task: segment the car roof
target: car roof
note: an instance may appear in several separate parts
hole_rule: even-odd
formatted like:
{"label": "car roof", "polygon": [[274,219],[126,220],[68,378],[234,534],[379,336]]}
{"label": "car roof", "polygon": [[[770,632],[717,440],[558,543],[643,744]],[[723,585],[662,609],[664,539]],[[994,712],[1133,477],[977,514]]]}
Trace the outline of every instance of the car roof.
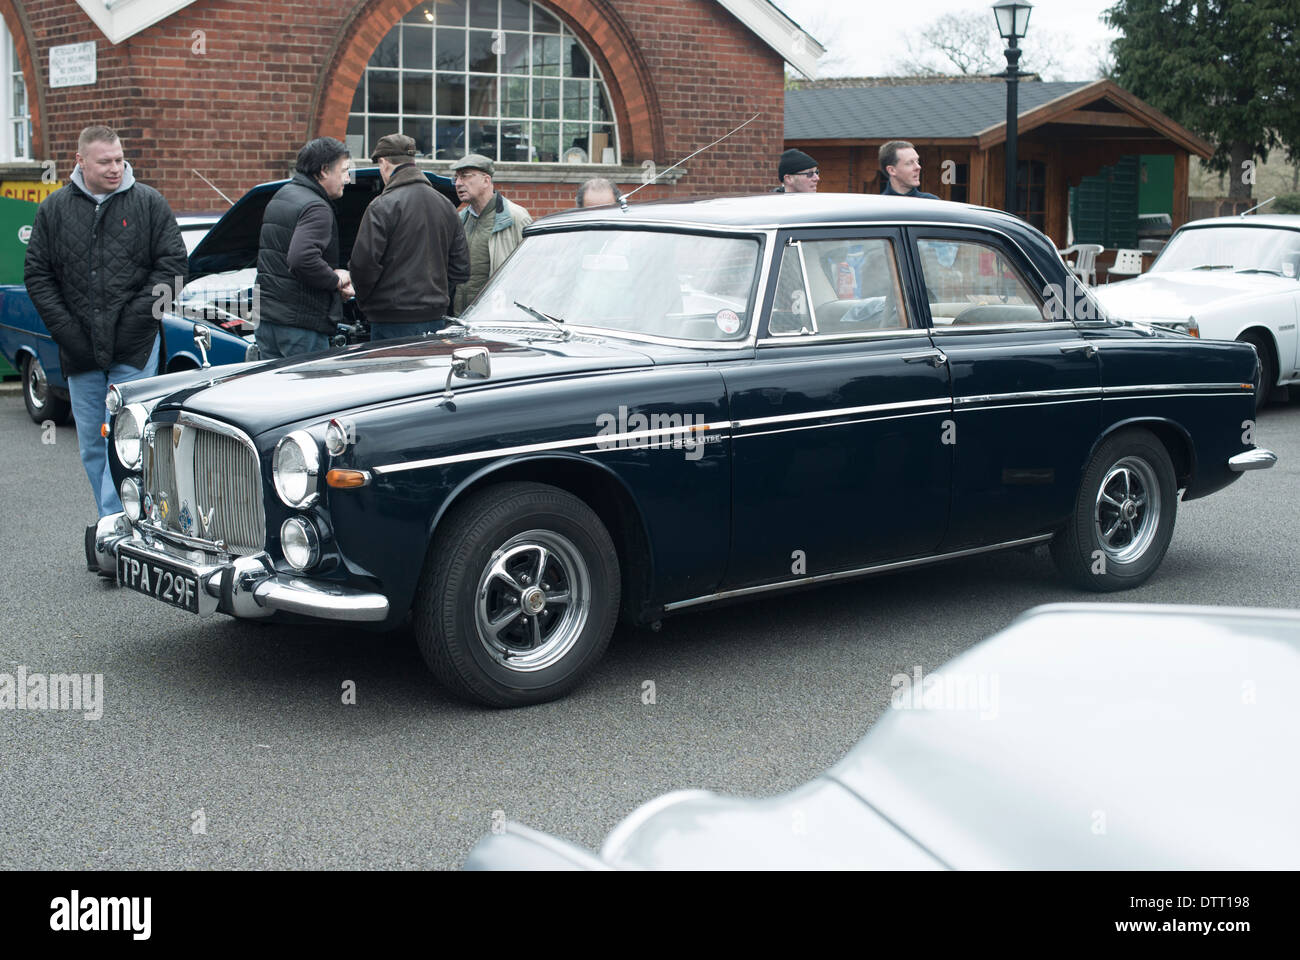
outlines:
{"label": "car roof", "polygon": [[780,227],[814,226],[836,223],[919,221],[952,223],[956,225],[979,224],[1005,230],[1009,227],[1024,230],[1025,222],[994,209],[955,202],[869,194],[819,192],[803,194],[769,194],[716,197],[695,197],[679,200],[630,203],[625,214],[616,206],[569,210],[539,219],[534,226],[544,228],[597,221],[686,224],[705,227]]}
{"label": "car roof", "polygon": [[1210,218],[1189,222],[1178,229],[1182,230],[1218,226],[1239,226],[1270,227],[1300,230],[1300,215],[1282,214],[1252,214],[1246,217],[1238,216],[1231,216]]}

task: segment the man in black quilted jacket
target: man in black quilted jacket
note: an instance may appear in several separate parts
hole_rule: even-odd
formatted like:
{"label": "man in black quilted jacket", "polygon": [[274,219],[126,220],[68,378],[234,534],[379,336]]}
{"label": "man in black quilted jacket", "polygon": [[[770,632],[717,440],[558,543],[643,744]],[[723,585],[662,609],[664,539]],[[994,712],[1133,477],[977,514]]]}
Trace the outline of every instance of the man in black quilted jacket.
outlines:
{"label": "man in black quilted jacket", "polygon": [[105,126],[90,126],[81,132],[70,182],[49,196],[38,208],[26,254],[24,281],[36,310],[58,346],[62,371],[68,383],[82,461],[101,517],[123,510],[108,467],[107,442],[100,427],[109,420],[104,400],[108,386],[159,373],[161,315],[171,309],[175,290],[183,285],[187,272],[186,250],[175,218],[165,199],[154,189],[136,181],[116,132]]}

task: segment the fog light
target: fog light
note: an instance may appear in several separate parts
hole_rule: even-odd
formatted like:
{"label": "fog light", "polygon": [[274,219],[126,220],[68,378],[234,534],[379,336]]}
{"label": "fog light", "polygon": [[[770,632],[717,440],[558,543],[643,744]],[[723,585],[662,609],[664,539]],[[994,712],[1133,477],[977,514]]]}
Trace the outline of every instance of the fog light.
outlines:
{"label": "fog light", "polygon": [[291,567],[301,572],[313,566],[318,562],[320,554],[320,544],[319,537],[313,525],[303,517],[292,517],[285,521],[280,530],[281,548],[286,561]]}
{"label": "fog light", "polygon": [[142,515],[142,492],[140,484],[136,479],[129,477],[123,480],[118,490],[124,511],[129,520],[134,523],[140,520]]}

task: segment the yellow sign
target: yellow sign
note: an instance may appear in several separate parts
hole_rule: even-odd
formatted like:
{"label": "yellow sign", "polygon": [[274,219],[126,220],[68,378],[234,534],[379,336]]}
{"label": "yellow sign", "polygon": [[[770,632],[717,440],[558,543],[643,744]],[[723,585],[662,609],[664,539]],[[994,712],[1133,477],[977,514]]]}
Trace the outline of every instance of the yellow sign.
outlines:
{"label": "yellow sign", "polygon": [[51,193],[58,189],[63,184],[59,183],[45,183],[37,181],[2,181],[0,185],[0,197],[22,200],[39,204]]}

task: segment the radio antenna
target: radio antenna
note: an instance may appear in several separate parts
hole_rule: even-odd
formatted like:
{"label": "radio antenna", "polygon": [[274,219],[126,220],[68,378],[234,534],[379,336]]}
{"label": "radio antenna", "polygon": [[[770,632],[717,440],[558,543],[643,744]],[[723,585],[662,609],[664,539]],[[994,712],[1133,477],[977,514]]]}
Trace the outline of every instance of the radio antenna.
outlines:
{"label": "radio antenna", "polygon": [[205,177],[195,169],[192,168],[192,172],[222,197],[229,205],[233,206],[234,202],[228,197],[207,178]]}
{"label": "radio antenna", "polygon": [[662,176],[699,154],[722,142],[759,117],[761,113],[756,114],[717,140],[695,151],[664,170],[629,193],[619,197],[619,206],[625,214],[628,210],[627,200],[641,189],[654,183]]}

